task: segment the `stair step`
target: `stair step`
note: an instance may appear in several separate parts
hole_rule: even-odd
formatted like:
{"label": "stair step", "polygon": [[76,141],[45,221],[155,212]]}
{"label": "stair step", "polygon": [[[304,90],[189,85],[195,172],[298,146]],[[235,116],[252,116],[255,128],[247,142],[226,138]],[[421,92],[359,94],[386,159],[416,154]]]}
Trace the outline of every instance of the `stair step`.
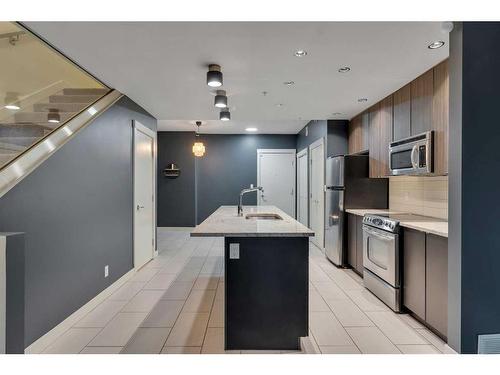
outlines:
{"label": "stair step", "polygon": [[100,95],[51,95],[49,98],[49,102],[52,103],[85,103],[89,104],[94,102],[102,96]]}
{"label": "stair step", "polygon": [[4,153],[2,154],[9,153],[13,153],[17,152],[17,153],[25,151],[27,148],[27,147],[9,143],[3,141],[3,139],[0,139],[0,153]]}
{"label": "stair step", "polygon": [[36,124],[4,124],[0,123],[0,137],[42,137],[52,130],[44,126]]}
{"label": "stair step", "polygon": [[23,147],[29,147],[35,143],[40,139],[44,136],[36,137],[27,137],[23,136],[7,137],[1,137],[0,135],[0,143],[16,145]]}
{"label": "stair step", "polygon": [[47,112],[51,109],[56,109],[60,112],[79,112],[83,109],[89,105],[89,103],[37,103],[33,105],[34,109],[34,112]]}
{"label": "stair step", "polygon": [[67,88],[63,89],[63,95],[102,95],[106,94],[109,90],[108,89],[96,88]]}
{"label": "stair step", "polygon": [[17,123],[32,123],[43,124],[48,127],[53,128],[58,126],[69,119],[75,115],[75,112],[59,112],[60,118],[60,123],[48,123],[47,120],[48,112],[22,112],[14,114],[14,121]]}

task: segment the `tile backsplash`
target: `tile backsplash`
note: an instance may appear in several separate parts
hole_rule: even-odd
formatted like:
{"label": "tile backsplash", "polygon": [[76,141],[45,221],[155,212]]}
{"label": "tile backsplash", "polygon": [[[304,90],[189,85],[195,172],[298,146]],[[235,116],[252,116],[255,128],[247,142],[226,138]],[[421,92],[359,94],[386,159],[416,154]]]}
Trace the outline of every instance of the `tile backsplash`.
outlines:
{"label": "tile backsplash", "polygon": [[391,210],[411,213],[439,218],[444,219],[448,219],[448,176],[430,177],[397,176],[389,178],[389,207]]}

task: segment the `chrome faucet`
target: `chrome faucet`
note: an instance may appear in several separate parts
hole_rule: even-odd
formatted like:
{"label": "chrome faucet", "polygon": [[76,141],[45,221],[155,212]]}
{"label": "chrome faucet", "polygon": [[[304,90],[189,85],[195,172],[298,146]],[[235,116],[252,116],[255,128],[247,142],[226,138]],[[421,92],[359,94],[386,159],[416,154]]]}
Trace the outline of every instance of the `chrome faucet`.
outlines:
{"label": "chrome faucet", "polygon": [[258,191],[262,191],[263,193],[263,188],[261,187],[253,187],[253,183],[252,185],[251,183],[250,188],[248,188],[241,190],[239,197],[238,214],[238,216],[243,216],[243,210],[242,199],[244,194],[251,192]]}

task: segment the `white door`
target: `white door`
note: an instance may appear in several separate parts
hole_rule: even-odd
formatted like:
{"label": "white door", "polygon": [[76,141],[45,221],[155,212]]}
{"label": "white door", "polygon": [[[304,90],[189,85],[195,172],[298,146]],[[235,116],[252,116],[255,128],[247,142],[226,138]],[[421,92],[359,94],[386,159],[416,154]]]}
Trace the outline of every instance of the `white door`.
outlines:
{"label": "white door", "polygon": [[324,148],[323,139],[320,139],[312,144],[309,148],[311,166],[310,177],[310,197],[309,201],[310,217],[310,228],[316,233],[312,240],[320,249],[324,249]]}
{"label": "white door", "polygon": [[134,268],[138,269],[152,259],[155,251],[155,245],[154,243],[155,235],[155,152],[156,134],[152,131],[137,122],[134,122]]}
{"label": "white door", "polygon": [[263,188],[263,192],[258,192],[258,205],[270,205],[275,206],[282,210],[290,216],[295,217],[295,149],[271,150],[258,149],[257,184]]}
{"label": "white door", "polygon": [[308,154],[307,148],[297,153],[297,220],[307,227],[309,225],[308,216],[308,204],[309,200],[308,193]]}

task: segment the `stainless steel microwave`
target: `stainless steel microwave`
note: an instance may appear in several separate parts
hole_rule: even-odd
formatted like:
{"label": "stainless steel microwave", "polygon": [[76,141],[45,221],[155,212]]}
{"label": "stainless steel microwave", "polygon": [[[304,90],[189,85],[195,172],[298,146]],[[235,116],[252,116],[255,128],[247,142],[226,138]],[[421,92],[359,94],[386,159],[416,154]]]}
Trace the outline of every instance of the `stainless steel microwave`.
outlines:
{"label": "stainless steel microwave", "polygon": [[424,133],[404,139],[392,142],[389,147],[389,160],[390,170],[392,175],[410,175],[429,174],[433,173],[433,142],[434,134],[432,130]]}

